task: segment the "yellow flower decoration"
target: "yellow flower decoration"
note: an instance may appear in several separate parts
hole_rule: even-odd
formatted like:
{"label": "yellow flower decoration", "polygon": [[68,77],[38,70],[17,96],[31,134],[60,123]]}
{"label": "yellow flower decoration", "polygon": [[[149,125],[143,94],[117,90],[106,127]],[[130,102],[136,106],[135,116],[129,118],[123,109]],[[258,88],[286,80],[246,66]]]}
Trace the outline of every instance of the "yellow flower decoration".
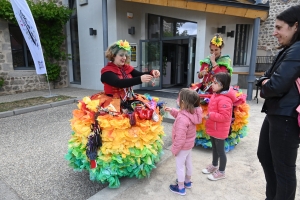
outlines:
{"label": "yellow flower decoration", "polygon": [[222,46],[223,42],[223,39],[219,36],[214,36],[211,41],[211,45],[212,44],[218,47]]}
{"label": "yellow flower decoration", "polygon": [[126,51],[130,51],[131,50],[131,46],[129,44],[125,39],[125,41],[121,40],[117,41],[116,44],[117,44],[119,48],[125,49]]}
{"label": "yellow flower decoration", "polygon": [[92,111],[95,112],[97,111],[97,107],[98,107],[100,101],[98,100],[92,100],[88,97],[84,97],[83,100],[83,102],[87,105],[86,107]]}

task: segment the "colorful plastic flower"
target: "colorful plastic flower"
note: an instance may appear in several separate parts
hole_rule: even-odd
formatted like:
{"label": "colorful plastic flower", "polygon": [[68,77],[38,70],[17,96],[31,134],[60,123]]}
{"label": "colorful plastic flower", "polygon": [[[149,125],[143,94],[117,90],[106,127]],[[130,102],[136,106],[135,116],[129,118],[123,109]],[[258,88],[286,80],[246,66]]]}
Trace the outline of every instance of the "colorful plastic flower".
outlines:
{"label": "colorful plastic flower", "polygon": [[129,44],[125,39],[125,41],[121,40],[117,41],[116,43],[119,47],[120,48],[127,50],[125,51],[130,51],[131,50],[131,46]]}
{"label": "colorful plastic flower", "polygon": [[218,47],[222,46],[223,42],[223,39],[219,36],[214,36],[212,40],[211,41],[212,44]]}

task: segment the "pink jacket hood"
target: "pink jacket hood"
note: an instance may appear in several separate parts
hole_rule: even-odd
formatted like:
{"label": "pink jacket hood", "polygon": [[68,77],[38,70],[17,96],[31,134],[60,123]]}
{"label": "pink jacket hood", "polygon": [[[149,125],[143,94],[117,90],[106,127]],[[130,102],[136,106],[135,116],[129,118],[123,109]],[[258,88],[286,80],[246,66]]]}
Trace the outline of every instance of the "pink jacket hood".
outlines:
{"label": "pink jacket hood", "polygon": [[196,124],[200,124],[202,121],[202,108],[200,107],[195,108],[193,115],[185,110],[181,110],[179,111],[175,109],[173,109],[170,113],[175,119],[175,121],[173,125],[172,134],[172,146],[171,150],[174,156],[178,154],[180,150],[188,150],[193,148],[195,142],[196,134]]}
{"label": "pink jacket hood", "polygon": [[246,102],[246,95],[241,93],[238,93],[238,91],[232,87],[230,87],[228,91],[225,91],[221,93],[223,95],[228,97],[232,100],[233,106],[236,106],[242,104]]}
{"label": "pink jacket hood", "polygon": [[180,111],[181,114],[186,116],[186,117],[190,119],[190,121],[194,124],[200,124],[202,121],[202,108],[200,107],[198,107],[195,109],[195,113],[192,114],[188,112],[185,110]]}

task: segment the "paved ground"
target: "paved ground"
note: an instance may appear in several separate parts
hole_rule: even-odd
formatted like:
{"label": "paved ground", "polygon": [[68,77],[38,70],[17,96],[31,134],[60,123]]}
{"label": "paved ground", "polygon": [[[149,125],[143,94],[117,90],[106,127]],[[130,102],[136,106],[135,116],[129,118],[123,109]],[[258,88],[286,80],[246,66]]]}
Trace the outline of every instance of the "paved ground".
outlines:
{"label": "paved ground", "polygon": [[[72,110],[76,108],[76,103],[66,105],[13,116],[4,118],[0,118],[0,139],[3,143],[0,147],[0,189],[1,199],[9,200],[16,199],[73,199],[86,199],[92,196],[106,186],[89,180],[89,174],[85,172],[75,172],[69,167],[67,161],[63,158],[67,152],[67,144],[70,137],[71,130],[69,121],[72,117]],[[75,88],[65,88],[63,89],[56,89],[51,91],[52,94],[61,94],[76,97],[81,100],[84,96],[92,95],[98,91],[86,90]],[[37,91],[13,95],[0,96],[0,102],[4,102],[38,96],[45,96],[49,95],[49,91]],[[162,122],[167,135],[164,139],[165,146],[168,147],[171,143],[171,123]],[[161,100],[169,101],[168,105],[173,106],[173,99],[161,98]]]}
{"label": "paved ground", "polygon": [[[166,135],[164,139],[165,145],[165,154],[162,160],[151,174],[150,178],[140,180],[126,178],[121,180],[121,187],[117,189],[102,188],[106,186],[89,180],[89,175],[85,172],[74,172],[68,165],[64,157],[67,151],[67,144],[71,131],[68,119],[72,118],[72,110],[76,107],[76,103],[66,105],[4,118],[0,118],[0,138],[2,142],[0,148],[0,199],[8,200],[31,199],[73,199],[77,200],[86,199],[132,199],[178,199],[182,197],[172,193],[168,190],[169,183],[173,183],[176,177],[175,170],[175,162],[168,149],[171,143],[171,128],[172,124],[163,122]],[[186,199],[223,199],[248,200],[264,199],[264,190],[265,184],[262,170],[256,156],[257,142],[260,128],[264,115],[259,112],[263,102],[260,98],[258,105],[255,101],[250,101],[249,135],[240,141],[234,150],[227,154],[228,162],[226,173],[228,178],[217,182],[208,181],[205,175],[201,175],[201,169],[211,161],[211,151],[196,146],[193,150],[194,173],[193,178],[193,188],[187,191]],[[96,93],[97,91],[74,88],[54,89],[51,93],[73,96],[80,99],[86,96]],[[49,91],[38,91],[34,92],[5,96],[0,96],[0,102],[22,99],[35,96],[49,95]],[[175,106],[174,94],[157,93],[161,100],[165,100],[170,107]],[[300,185],[299,178],[300,169],[298,165],[298,185]],[[300,200],[300,190],[295,198]],[[296,164],[300,164],[299,156]]]}

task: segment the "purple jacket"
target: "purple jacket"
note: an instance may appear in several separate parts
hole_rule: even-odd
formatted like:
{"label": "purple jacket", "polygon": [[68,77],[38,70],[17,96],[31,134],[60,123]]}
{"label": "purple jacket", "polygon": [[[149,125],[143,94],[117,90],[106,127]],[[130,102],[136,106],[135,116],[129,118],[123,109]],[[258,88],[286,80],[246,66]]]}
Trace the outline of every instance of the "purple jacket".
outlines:
{"label": "purple jacket", "polygon": [[208,111],[209,117],[206,121],[206,131],[209,136],[220,139],[226,139],[228,136],[231,123],[232,119],[232,114],[233,106],[235,106],[241,104],[245,102],[246,96],[241,94],[238,98],[237,95],[237,91],[235,90],[231,87],[228,91],[218,94],[214,93],[210,99],[208,107]]}
{"label": "purple jacket", "polygon": [[171,150],[174,156],[175,155],[176,156],[179,152],[181,150],[188,150],[193,148],[194,146],[196,134],[196,124],[200,124],[202,121],[202,109],[201,107],[197,107],[194,111],[196,111],[192,114],[185,110],[181,110],[179,111],[176,109],[172,109],[170,113],[175,119],[172,130],[172,146]]}

